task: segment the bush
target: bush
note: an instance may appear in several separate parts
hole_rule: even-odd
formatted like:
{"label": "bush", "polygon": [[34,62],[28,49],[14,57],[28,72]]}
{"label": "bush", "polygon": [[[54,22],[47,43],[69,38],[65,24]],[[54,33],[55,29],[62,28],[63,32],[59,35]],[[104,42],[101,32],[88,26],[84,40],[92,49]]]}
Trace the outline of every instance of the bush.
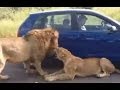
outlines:
{"label": "bush", "polygon": [[0,37],[16,37],[17,35],[17,31],[22,22],[24,21],[29,14],[30,12],[37,11],[37,9],[31,8],[23,8],[15,10],[10,8],[0,8],[0,13],[1,11],[0,18]]}
{"label": "bush", "polygon": [[94,8],[92,9],[100,12],[111,17],[112,18],[118,21],[120,21],[120,13],[119,15],[120,11],[120,7],[96,7],[98,8]]}

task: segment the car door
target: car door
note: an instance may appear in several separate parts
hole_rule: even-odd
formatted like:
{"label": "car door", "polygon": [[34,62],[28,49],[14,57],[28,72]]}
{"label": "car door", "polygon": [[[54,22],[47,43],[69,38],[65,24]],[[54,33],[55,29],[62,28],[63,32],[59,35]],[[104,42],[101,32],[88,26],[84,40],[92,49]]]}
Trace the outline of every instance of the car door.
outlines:
{"label": "car door", "polygon": [[[118,60],[118,56],[120,59],[120,52],[119,54],[120,48],[119,49],[120,43],[120,33],[119,31],[111,32],[107,26],[106,25],[108,24],[112,26],[110,23],[108,23],[105,25],[102,24],[103,20],[105,23],[106,21],[98,17],[91,15],[89,15],[85,14],[85,15],[87,18],[87,20],[85,24],[86,30],[87,31],[82,30],[79,28],[78,27],[78,31],[75,36],[78,37],[77,40],[77,42],[72,44],[74,44],[73,46],[77,49],[76,50],[75,52],[77,52],[78,56],[87,57],[104,57],[112,59],[114,58],[114,59]],[[74,45],[76,44],[78,45]]]}
{"label": "car door", "polygon": [[76,18],[74,14],[71,14],[71,30],[66,30],[60,31],[60,35],[59,42],[60,46],[64,47],[68,49],[75,55],[81,57],[104,57],[112,59],[118,60],[118,57],[120,57],[120,52],[119,54],[120,48],[119,49],[120,43],[120,31],[112,32],[102,24],[103,20],[105,23],[106,21],[98,17],[91,15],[85,14],[86,18],[87,16],[87,22],[86,20],[85,26],[87,30],[86,31],[79,29],[77,25],[78,25],[76,21],[77,17]]}
{"label": "car door", "polygon": [[[74,14],[72,13],[62,13],[60,14],[56,14],[46,17],[50,20],[48,20],[49,25],[50,25],[55,28],[59,31],[59,46],[62,47],[63,47],[71,51],[74,55],[78,55],[79,53],[78,51],[77,53],[79,45],[78,39],[80,38],[79,35],[78,31],[76,30],[75,30],[77,26],[76,19],[74,18],[76,18]],[[69,22],[67,21],[66,23],[67,23],[68,22],[68,25],[66,24],[66,26],[67,26],[69,25],[69,27],[67,27],[64,26],[64,22],[67,20],[69,20]],[[74,26],[73,24],[74,22]]]}

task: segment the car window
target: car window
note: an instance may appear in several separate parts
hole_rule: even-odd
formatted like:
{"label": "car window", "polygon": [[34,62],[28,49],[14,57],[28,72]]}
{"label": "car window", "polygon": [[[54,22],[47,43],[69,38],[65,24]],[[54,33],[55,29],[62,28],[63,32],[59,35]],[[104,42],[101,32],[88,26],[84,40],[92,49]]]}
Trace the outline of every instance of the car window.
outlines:
{"label": "car window", "polygon": [[45,28],[47,26],[45,26],[47,22],[47,18],[44,16],[39,16],[35,22],[33,26],[34,30],[35,29]]}
{"label": "car window", "polygon": [[68,30],[69,29],[70,31],[71,27],[71,15],[69,14],[62,14],[58,15],[54,15],[46,17],[48,18],[48,25],[57,29],[58,30]]}
{"label": "car window", "polygon": [[71,27],[71,15],[69,14],[61,14],[59,15],[58,13],[57,15],[53,15],[43,16],[45,17],[40,16],[35,22],[33,26],[33,28],[39,28],[52,27],[56,28],[58,30],[65,30],[69,29],[70,31]]}
{"label": "car window", "polygon": [[27,17],[24,22],[20,27],[19,29],[20,31],[19,32],[19,36],[22,36],[26,34],[29,30],[34,29],[31,27],[33,27],[36,17],[35,17],[31,15]]}
{"label": "car window", "polygon": [[79,30],[84,31],[86,31],[99,32],[103,31],[101,32],[105,31],[103,32],[109,32],[109,28],[107,27],[108,23],[110,25],[112,25],[102,19],[98,17],[91,15],[82,14],[78,14],[77,17],[78,26]]}
{"label": "car window", "polygon": [[33,17],[29,16],[29,18],[28,16],[22,26],[22,28],[27,29],[31,29],[33,25],[34,19],[33,21]]}
{"label": "car window", "polygon": [[101,25],[102,19],[99,18],[94,16],[88,15],[86,15],[87,19],[87,20],[85,24],[86,25],[96,25],[94,26],[98,25]]}

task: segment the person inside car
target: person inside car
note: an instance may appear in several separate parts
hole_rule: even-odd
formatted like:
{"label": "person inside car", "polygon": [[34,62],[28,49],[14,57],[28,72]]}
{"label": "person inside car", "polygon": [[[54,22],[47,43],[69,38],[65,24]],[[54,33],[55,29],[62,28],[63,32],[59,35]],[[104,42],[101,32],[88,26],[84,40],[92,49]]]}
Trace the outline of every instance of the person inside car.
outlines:
{"label": "person inside car", "polygon": [[48,19],[44,17],[43,18],[39,18],[35,23],[33,26],[33,29],[41,29],[45,28],[50,27],[48,24]]}
{"label": "person inside car", "polygon": [[63,28],[66,29],[70,29],[70,23],[69,19],[64,19],[63,22]]}
{"label": "person inside car", "polygon": [[86,22],[87,18],[85,15],[81,15],[77,17],[79,18],[77,20],[79,29],[82,30],[86,31],[86,27],[84,26]]}

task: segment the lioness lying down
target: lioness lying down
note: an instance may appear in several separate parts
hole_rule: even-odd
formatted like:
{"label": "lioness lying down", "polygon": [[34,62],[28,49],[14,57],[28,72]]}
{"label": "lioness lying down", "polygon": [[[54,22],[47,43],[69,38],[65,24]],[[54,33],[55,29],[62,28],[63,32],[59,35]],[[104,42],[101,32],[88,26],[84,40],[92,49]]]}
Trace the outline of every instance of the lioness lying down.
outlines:
{"label": "lioness lying down", "polygon": [[45,57],[47,53],[48,53],[55,49],[58,45],[58,39],[59,33],[51,28],[48,28],[44,29],[33,30],[29,32],[23,37],[7,38],[0,38],[0,79],[7,79],[10,77],[7,75],[3,75],[1,74],[5,66],[6,61],[9,61],[13,63],[18,63],[22,62],[27,61],[29,62],[31,59],[32,57],[32,59],[35,63],[36,70],[37,70],[40,75],[44,75],[46,73],[42,70],[41,65],[41,63],[44,58]]}
{"label": "lioness lying down", "polygon": [[104,58],[89,58],[83,59],[75,56],[71,54],[71,52],[64,48],[60,47],[58,47],[55,52],[56,52],[57,58],[62,61],[63,61],[64,65],[64,68],[61,70],[52,74],[46,75],[44,76],[45,80],[49,81],[60,80],[70,79],[74,79],[75,76],[79,76],[84,77],[94,75],[98,77],[101,77],[110,76],[111,73],[116,72],[120,73],[120,71],[114,67],[114,66],[108,59]]}

